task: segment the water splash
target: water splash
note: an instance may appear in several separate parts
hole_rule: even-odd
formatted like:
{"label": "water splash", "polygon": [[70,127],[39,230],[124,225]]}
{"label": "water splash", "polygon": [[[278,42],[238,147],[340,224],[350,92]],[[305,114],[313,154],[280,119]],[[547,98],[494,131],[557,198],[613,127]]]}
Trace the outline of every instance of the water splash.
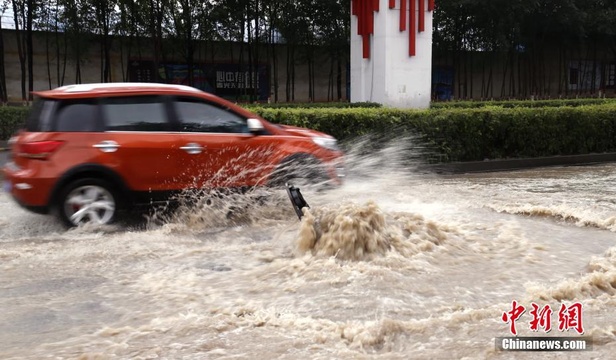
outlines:
{"label": "water splash", "polygon": [[370,260],[377,256],[381,256],[390,251],[394,251],[406,257],[410,257],[419,253],[431,251],[445,242],[447,238],[447,229],[429,221],[425,221],[421,215],[409,213],[384,213],[375,202],[370,201],[363,205],[349,204],[330,208],[304,209],[304,217],[299,231],[298,246],[301,253],[311,252],[314,256],[334,256],[339,259],[348,260]]}
{"label": "water splash", "polygon": [[[566,199],[572,214],[609,215],[614,204],[594,201],[609,199],[609,178],[615,167],[556,170],[483,175],[433,176],[414,172],[413,164],[403,165],[405,153],[394,145],[382,150],[364,142],[348,150],[349,177],[343,187],[327,192],[301,188],[311,207],[302,223],[297,221],[284,189],[252,189],[243,195],[204,191],[188,195],[190,202],[159,224],[137,229],[80,229],[59,232],[42,217],[26,215],[1,194],[0,305],[5,310],[0,325],[0,358],[95,358],[103,354],[117,358],[247,358],[258,349],[262,358],[502,358],[508,355],[494,351],[494,336],[507,336],[508,328],[499,318],[515,298],[526,305],[535,299],[555,307],[560,300],[578,299],[584,303],[588,334],[594,337],[594,356],[609,358],[616,348],[614,271],[614,233],[590,227],[580,227],[542,217],[513,215],[496,211],[498,206],[553,206]],[[537,336],[525,327],[524,335]]]}

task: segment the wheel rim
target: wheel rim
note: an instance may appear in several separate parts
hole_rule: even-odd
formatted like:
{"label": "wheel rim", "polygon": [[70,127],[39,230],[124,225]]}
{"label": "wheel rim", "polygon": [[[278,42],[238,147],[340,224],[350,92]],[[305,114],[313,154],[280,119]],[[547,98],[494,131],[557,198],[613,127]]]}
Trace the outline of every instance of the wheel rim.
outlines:
{"label": "wheel rim", "polygon": [[75,225],[86,224],[84,223],[106,224],[110,222],[115,212],[115,201],[111,193],[106,189],[102,187],[94,185],[87,185],[76,188],[69,193],[64,204],[64,211],[69,221]]}

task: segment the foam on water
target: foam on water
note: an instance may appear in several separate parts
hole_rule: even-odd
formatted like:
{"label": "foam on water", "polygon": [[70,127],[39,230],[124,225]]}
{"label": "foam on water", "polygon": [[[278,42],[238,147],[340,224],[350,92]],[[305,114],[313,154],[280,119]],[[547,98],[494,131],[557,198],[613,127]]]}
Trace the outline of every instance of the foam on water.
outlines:
{"label": "foam on water", "polygon": [[541,205],[523,204],[521,205],[489,205],[488,207],[500,212],[519,215],[552,219],[569,223],[582,227],[593,227],[616,232],[616,215],[610,212],[603,214],[599,212],[588,209],[580,211],[580,209],[567,204],[560,204],[549,206]]}
{"label": "foam on water", "polygon": [[303,253],[310,251],[313,255],[324,256],[333,256],[339,259],[362,260],[370,260],[389,251],[395,251],[406,257],[432,250],[447,240],[447,229],[441,227],[430,221],[426,222],[421,215],[408,213],[394,214],[385,214],[375,202],[370,201],[363,205],[349,204],[331,208],[318,208],[314,210],[305,209],[304,217],[299,231],[298,248]]}
{"label": "foam on water", "polygon": [[589,301],[595,299],[607,299],[612,300],[616,292],[616,247],[612,247],[601,257],[593,257],[589,263],[585,271],[579,276],[563,280],[557,284],[547,288],[542,284],[529,285],[528,290],[529,297],[543,300],[555,300],[559,302],[566,301]]}

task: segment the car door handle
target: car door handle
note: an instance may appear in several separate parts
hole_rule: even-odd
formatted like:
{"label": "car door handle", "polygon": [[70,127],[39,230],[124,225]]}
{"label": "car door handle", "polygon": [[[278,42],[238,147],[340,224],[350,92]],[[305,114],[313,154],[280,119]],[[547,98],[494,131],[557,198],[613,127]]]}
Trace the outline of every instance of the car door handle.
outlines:
{"label": "car door handle", "polygon": [[115,152],[120,146],[119,144],[114,141],[108,140],[101,142],[97,144],[94,144],[93,147],[98,149],[106,153]]}
{"label": "car door handle", "polygon": [[202,152],[204,148],[198,144],[196,143],[189,143],[184,146],[183,146],[179,148],[185,151],[189,154],[198,154]]}

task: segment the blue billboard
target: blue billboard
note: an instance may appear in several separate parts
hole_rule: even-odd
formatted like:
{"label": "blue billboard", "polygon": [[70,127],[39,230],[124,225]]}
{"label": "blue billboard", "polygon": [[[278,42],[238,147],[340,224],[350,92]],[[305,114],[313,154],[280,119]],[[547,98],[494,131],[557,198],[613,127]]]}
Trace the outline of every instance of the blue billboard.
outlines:
{"label": "blue billboard", "polygon": [[[269,65],[260,63],[257,67],[248,65],[229,63],[213,63],[207,64],[199,63],[192,66],[192,86],[202,90],[233,101],[267,101],[270,95],[269,72]],[[130,60],[128,69],[129,81],[134,82],[155,82],[187,85],[191,84],[188,64],[182,63],[160,63],[157,69],[154,61],[149,60]]]}

